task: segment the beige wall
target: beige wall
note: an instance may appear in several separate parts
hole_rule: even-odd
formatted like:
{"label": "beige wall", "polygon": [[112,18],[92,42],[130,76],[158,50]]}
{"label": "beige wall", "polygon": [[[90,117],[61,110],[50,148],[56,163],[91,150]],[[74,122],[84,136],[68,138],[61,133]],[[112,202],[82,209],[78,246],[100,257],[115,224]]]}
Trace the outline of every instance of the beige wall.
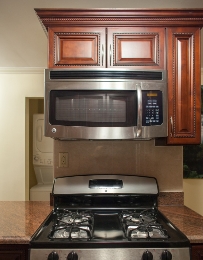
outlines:
{"label": "beige wall", "polygon": [[201,179],[185,179],[183,180],[184,196],[184,204],[188,207],[195,211],[203,216],[203,199],[202,201],[203,195],[203,180]]}
{"label": "beige wall", "polygon": [[29,98],[38,97],[43,97],[43,69],[29,69],[24,68],[22,69],[0,69],[0,118],[1,122],[0,133],[0,163],[1,167],[0,172],[0,200],[11,200],[15,201],[28,199],[28,193],[29,179],[28,174],[29,168],[29,132],[25,130],[29,128],[29,119],[28,110],[25,109]]}

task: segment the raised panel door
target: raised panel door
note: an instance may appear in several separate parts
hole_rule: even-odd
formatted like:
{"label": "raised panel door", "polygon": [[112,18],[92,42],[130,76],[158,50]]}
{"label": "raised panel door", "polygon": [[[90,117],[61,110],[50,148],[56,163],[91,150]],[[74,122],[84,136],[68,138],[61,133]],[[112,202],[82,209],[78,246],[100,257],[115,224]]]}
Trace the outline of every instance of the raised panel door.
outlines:
{"label": "raised panel door", "polygon": [[0,260],[24,260],[25,258],[23,256],[21,252],[16,251],[16,252],[9,251],[7,252],[0,252]]}
{"label": "raised panel door", "polygon": [[201,92],[200,79],[200,28],[167,28],[168,44],[167,50],[168,58],[167,62],[168,76],[168,110],[169,120],[168,124],[169,128],[168,130],[169,134],[167,139],[168,144],[196,144],[200,143],[200,138],[201,106],[200,108],[201,98],[200,90]]}
{"label": "raised panel door", "polygon": [[81,27],[69,27],[71,28],[63,27],[58,27],[54,28],[49,28],[48,32],[49,38],[49,68],[63,68],[98,67],[106,67],[105,45],[105,28],[97,27],[98,28],[88,27],[85,28]]}
{"label": "raised panel door", "polygon": [[117,28],[108,28],[108,33],[107,54],[107,67],[117,67],[137,69],[165,69],[165,51],[164,53],[165,45],[165,28],[135,27],[119,27]]}
{"label": "raised panel door", "polygon": [[29,245],[27,244],[8,244],[1,244],[0,247],[0,260],[28,260],[28,251]]}
{"label": "raised panel door", "polygon": [[191,260],[203,260],[203,245],[201,244],[197,244],[199,245],[192,245],[191,256]]}

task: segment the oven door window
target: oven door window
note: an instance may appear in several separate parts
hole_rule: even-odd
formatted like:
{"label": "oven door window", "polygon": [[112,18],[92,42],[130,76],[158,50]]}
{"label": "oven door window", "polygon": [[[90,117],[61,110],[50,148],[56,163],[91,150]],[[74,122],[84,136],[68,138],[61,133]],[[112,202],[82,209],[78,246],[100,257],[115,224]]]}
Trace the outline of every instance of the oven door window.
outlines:
{"label": "oven door window", "polygon": [[51,124],[60,125],[73,126],[106,127],[121,127],[135,126],[137,121],[137,91],[102,91],[98,90],[94,91],[87,90],[83,91],[78,90],[74,91],[70,90],[54,90],[50,92],[50,115],[49,119]]}

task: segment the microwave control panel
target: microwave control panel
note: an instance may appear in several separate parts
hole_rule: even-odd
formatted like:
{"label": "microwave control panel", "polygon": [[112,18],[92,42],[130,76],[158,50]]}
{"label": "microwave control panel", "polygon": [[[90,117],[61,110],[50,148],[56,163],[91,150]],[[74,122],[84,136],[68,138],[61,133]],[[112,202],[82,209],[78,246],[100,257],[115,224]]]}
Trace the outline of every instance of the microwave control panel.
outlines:
{"label": "microwave control panel", "polygon": [[143,109],[142,118],[142,124],[143,126],[160,125],[163,123],[163,108],[162,91],[158,90],[154,90],[147,91],[149,90],[145,90],[143,91],[142,92],[142,111]]}

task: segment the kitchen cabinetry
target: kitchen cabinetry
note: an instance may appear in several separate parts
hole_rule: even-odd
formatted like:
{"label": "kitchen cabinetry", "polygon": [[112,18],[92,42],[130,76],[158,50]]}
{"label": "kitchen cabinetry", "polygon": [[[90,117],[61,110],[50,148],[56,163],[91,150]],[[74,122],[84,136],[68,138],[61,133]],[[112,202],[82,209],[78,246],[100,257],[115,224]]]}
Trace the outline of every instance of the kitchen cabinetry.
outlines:
{"label": "kitchen cabinetry", "polygon": [[168,133],[167,144],[173,145],[196,144],[200,143],[201,133],[201,111],[200,80],[201,76],[200,71],[200,30],[203,25],[203,9],[124,9],[35,9],[43,26],[48,33],[49,51],[49,68],[93,68],[136,69],[166,69],[168,73]]}
{"label": "kitchen cabinetry", "polygon": [[191,260],[203,260],[203,245],[201,244],[194,244],[196,245],[192,245],[191,256]]}
{"label": "kitchen cabinetry", "polygon": [[164,46],[165,42],[165,28],[127,27],[118,28],[104,27],[86,27],[88,28],[80,27],[57,27],[49,29],[49,68],[80,68],[89,67],[93,68],[97,67],[108,68],[118,67],[136,69],[165,69],[165,64]]}
{"label": "kitchen cabinetry", "polygon": [[15,244],[9,245],[11,244],[1,244],[0,247],[0,260],[28,260],[28,249],[29,245],[27,244],[23,245],[17,244],[13,245]]}
{"label": "kitchen cabinetry", "polygon": [[201,134],[200,131],[201,103],[200,96],[201,98],[200,79],[200,28],[188,27],[178,28],[174,27],[172,28],[167,28],[167,53],[168,57],[167,61],[168,79],[168,117],[169,121],[168,136],[168,144],[196,144],[200,143],[200,138]]}

